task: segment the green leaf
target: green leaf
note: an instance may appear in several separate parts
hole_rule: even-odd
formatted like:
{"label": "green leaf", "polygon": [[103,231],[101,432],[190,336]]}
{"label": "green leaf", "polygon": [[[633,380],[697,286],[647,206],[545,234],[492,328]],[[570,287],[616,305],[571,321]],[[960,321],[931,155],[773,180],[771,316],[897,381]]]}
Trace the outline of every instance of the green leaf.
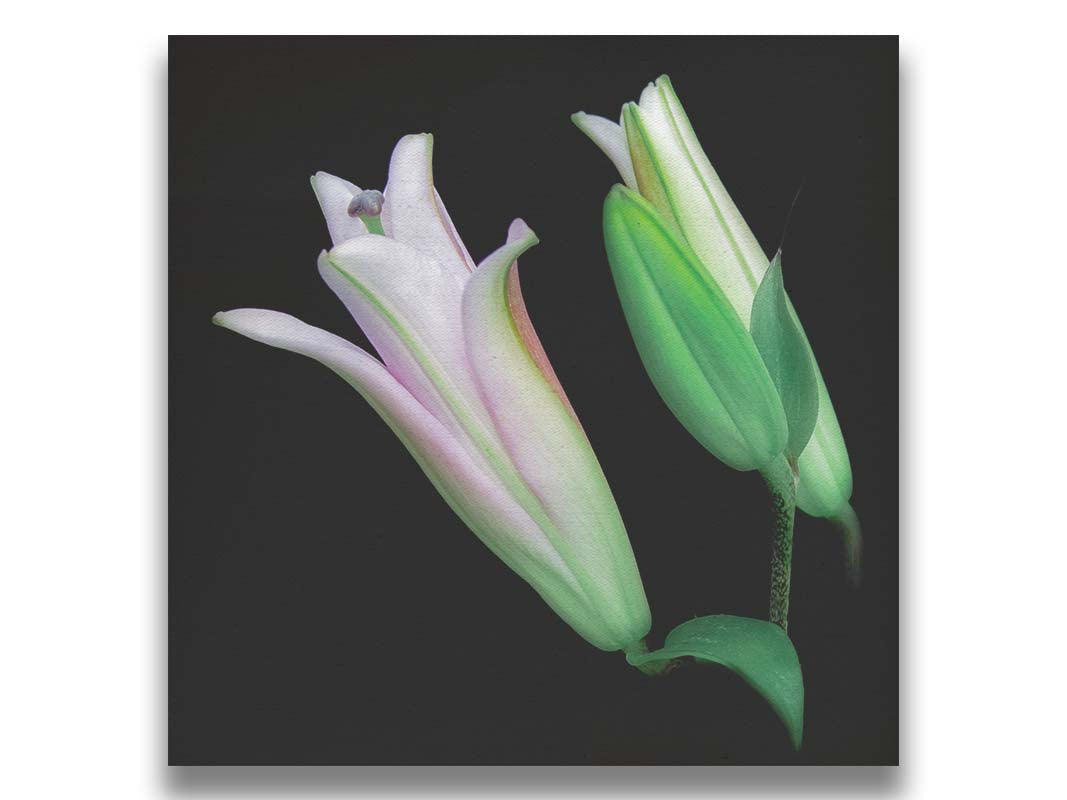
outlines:
{"label": "green leaf", "polygon": [[765,698],[785,725],[795,749],[799,749],[802,740],[804,692],[800,663],[791,641],[782,629],[767,621],[730,615],[711,615],[690,620],[678,626],[667,635],[663,649],[648,653],[627,655],[627,662],[636,667],[660,664],[682,657],[692,657],[699,663],[717,663],[736,673]]}
{"label": "green leaf", "polygon": [[605,200],[604,225],[606,247],[620,301],[643,364],[664,401],[692,435],[721,460],[738,470],[763,469],[784,451],[788,429],[781,400],[753,340],[723,292],[685,242],[677,237],[651,203],[626,187],[615,186]]}
{"label": "green leaf", "polygon": [[782,275],[781,254],[779,249],[763,278],[753,301],[751,320],[751,334],[776,387],[785,410],[789,431],[786,453],[791,457],[798,458],[811,437],[817,421],[819,406],[819,392],[817,371],[803,332],[791,313]]}

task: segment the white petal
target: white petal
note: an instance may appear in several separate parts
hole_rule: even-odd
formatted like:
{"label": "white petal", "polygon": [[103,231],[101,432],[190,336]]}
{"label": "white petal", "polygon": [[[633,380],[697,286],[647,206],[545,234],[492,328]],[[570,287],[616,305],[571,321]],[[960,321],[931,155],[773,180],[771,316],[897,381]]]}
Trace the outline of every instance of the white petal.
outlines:
{"label": "white petal", "polygon": [[403,243],[384,236],[372,235],[349,240],[320,258],[319,267],[324,280],[341,299],[397,379],[458,437],[464,440],[475,457],[489,449],[502,450],[471,373],[463,343],[461,308],[464,286],[471,273],[454,267],[447,268],[430,256]]}
{"label": "white petal", "polygon": [[326,220],[332,242],[335,246],[348,239],[368,233],[366,226],[358,217],[353,218],[348,215],[347,210],[352,197],[361,191],[359,187],[345,180],[321,171],[311,178],[311,184]]}
{"label": "white petal", "polygon": [[620,125],[605,118],[577,111],[571,118],[577,127],[584,133],[605,153],[615,166],[626,185],[637,192],[638,188],[624,130]]}
{"label": "white petal", "polygon": [[[647,134],[650,154],[655,163],[655,175],[661,180],[670,208],[660,208],[662,213],[673,215],[686,239],[722,289],[747,327],[756,290],[770,262],[729,196],[707,158],[668,80],[664,77],[643,91],[636,115]],[[656,193],[643,185],[641,192],[652,198]]]}
{"label": "white petal", "polygon": [[432,167],[433,137],[429,134],[405,135],[395,147],[391,158],[382,214],[382,226],[387,235],[433,257],[447,268],[468,271],[474,269],[474,264],[454,227],[442,201],[433,184]]}

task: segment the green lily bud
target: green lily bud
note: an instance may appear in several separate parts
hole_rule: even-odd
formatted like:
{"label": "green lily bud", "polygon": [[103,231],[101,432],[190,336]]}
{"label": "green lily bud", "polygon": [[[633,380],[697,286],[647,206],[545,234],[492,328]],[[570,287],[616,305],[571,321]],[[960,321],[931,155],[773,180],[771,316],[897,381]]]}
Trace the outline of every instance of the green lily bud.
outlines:
{"label": "green lily bud", "polygon": [[782,401],[757,346],[724,293],[687,245],[652,204],[630,189],[616,184],[604,203],[604,228],[607,253],[621,303],[644,366],[664,401],[687,430],[718,458],[737,470],[766,469],[786,448],[788,427]]}
{"label": "green lily bud", "polygon": [[[698,265],[726,297],[744,328],[751,329],[754,300],[770,265],[768,259],[705,155],[669,79],[664,75],[644,90],[638,103],[625,104],[620,124],[580,112],[571,118],[612,160],[628,187],[637,192],[657,211],[663,227],[687,247]],[[817,383],[818,413],[813,431],[796,461],[799,475],[796,504],[807,513],[854,524],[854,516],[848,504],[852,490],[851,466],[842,434],[823,378],[791,302],[783,300],[812,363]],[[677,411],[678,400],[666,400],[685,425],[706,447],[729,464],[736,464],[722,454],[728,449],[695,432],[691,413],[688,420]],[[664,372],[672,368],[662,364],[653,379],[666,399]],[[712,402],[706,412],[708,417],[720,417],[720,408]],[[699,326],[691,319],[688,326],[695,331]],[[653,372],[646,357],[646,369]]]}

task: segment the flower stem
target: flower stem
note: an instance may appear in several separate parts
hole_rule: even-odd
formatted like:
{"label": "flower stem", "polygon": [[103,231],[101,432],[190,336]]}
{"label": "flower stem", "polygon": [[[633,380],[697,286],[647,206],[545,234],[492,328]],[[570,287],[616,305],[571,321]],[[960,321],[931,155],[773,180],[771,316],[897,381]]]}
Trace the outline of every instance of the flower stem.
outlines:
{"label": "flower stem", "polygon": [[623,648],[628,663],[635,667],[643,673],[650,676],[658,676],[670,671],[677,663],[672,660],[647,660],[642,657],[649,653],[648,647],[644,639]]}
{"label": "flower stem", "polygon": [[793,533],[798,478],[795,464],[782,456],[763,472],[763,476],[768,485],[774,505],[774,527],[772,543],[769,620],[787,632],[790,594]]}

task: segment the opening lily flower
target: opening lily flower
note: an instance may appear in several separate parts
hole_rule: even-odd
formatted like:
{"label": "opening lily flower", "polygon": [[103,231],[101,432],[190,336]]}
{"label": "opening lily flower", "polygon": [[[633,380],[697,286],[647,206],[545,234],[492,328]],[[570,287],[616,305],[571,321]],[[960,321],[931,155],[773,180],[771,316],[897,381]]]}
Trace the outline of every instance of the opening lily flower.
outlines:
{"label": "opening lily flower", "polygon": [[519,284],[517,258],[538,240],[522,220],[512,222],[505,244],[476,266],[469,256],[432,181],[432,136],[405,135],[393,150],[385,193],[365,190],[322,171],[311,179],[334,245],[318,259],[319,273],[348,309],[382,359],[343,339],[275,310],[239,309],[215,314],[215,323],[255,340],[313,358],[337,373],[362,395],[405,445],[450,507],[490,549],[539,593],[552,609],[588,641],[602,650],[635,650],[650,628],[650,612],[628,536],[594,451],[547,358],[527,314]]}
{"label": "opening lily flower", "polygon": [[[580,112],[572,116],[573,121],[611,159],[628,189],[638,194],[654,209],[666,230],[707,273],[746,329],[752,330],[753,302],[771,264],[711,165],[667,76],[662,76],[642,92],[639,103],[625,103],[619,123]],[[785,298],[789,314],[798,328],[816,375],[818,408],[814,429],[798,458],[797,506],[813,516],[834,518],[846,526],[855,526],[855,517],[848,503],[852,490],[851,466],[842,433],[823,379],[791,303]],[[732,449],[724,437],[698,436],[692,421],[681,421],[718,456],[729,463]],[[733,464],[742,470],[761,467],[757,451],[745,457],[735,457]],[[773,437],[774,425],[769,425],[765,439]],[[624,195],[613,200],[621,208]],[[707,429],[714,420],[706,420],[702,427]]]}

